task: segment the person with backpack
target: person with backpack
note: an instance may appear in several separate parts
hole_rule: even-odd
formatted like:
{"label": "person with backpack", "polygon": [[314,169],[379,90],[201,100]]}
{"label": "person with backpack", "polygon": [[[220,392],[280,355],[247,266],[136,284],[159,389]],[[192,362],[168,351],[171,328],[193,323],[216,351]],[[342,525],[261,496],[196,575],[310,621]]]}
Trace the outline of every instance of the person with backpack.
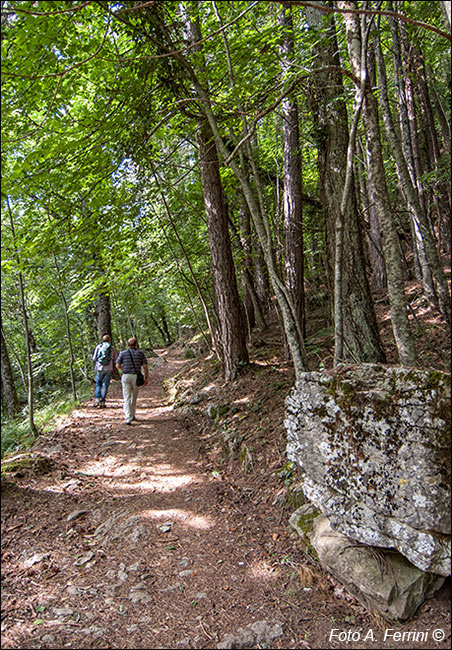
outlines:
{"label": "person with backpack", "polygon": [[110,336],[107,334],[102,337],[102,342],[97,345],[93,354],[93,361],[95,362],[96,378],[95,384],[94,407],[106,408],[106,398],[115,363],[118,356],[118,352],[112,345]]}
{"label": "person with backpack", "polygon": [[[135,413],[139,386],[148,384],[148,362],[143,351],[138,348],[138,343],[137,338],[133,337],[128,340],[128,349],[120,352],[116,362],[116,367],[123,372],[121,379],[124,402],[123,406],[126,424],[131,425],[133,420],[136,420]],[[144,378],[142,375],[141,369],[143,369]]]}

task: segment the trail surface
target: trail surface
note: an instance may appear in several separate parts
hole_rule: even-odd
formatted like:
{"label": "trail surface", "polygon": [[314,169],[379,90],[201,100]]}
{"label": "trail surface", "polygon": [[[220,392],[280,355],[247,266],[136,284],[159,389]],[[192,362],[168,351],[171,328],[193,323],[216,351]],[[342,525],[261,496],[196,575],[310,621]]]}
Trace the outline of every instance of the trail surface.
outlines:
{"label": "trail surface", "polygon": [[[2,648],[209,648],[226,647],[287,648],[394,647],[394,643],[381,644],[383,628],[339,587],[309,566],[278,502],[278,483],[267,467],[247,477],[239,472],[214,471],[202,451],[201,432],[176,409],[170,407],[161,382],[181,370],[185,361],[167,356],[166,362],[151,373],[150,386],[140,390],[136,421],[131,427],[124,424],[120,384],[112,382],[106,410],[93,409],[90,403],[76,411],[35,447],[52,461],[51,470],[41,476],[28,471],[3,486],[2,511],[3,593]],[[427,603],[415,627],[420,630],[431,624],[446,629],[446,639],[434,647],[449,647],[450,637],[443,611],[448,595],[447,589],[436,598],[436,609]],[[345,644],[329,637],[332,630],[362,630],[360,641]],[[363,644],[363,636],[372,628],[376,640]],[[429,644],[397,643],[397,647],[433,647]]]}

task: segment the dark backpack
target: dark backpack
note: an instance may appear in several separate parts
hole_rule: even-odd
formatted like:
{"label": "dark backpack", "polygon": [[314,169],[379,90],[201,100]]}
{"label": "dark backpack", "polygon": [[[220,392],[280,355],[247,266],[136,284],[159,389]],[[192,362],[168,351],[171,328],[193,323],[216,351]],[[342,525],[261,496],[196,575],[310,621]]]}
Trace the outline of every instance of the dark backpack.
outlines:
{"label": "dark backpack", "polygon": [[103,342],[100,346],[97,356],[97,361],[102,365],[107,365],[110,363],[112,354],[112,348],[111,343],[107,342]]}

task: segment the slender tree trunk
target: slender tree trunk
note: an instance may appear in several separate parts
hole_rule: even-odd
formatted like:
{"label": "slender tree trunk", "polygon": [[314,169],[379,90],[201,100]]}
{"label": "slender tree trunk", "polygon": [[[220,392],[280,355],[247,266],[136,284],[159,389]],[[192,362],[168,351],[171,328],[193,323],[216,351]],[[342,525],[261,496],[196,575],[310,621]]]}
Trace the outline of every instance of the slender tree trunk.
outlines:
{"label": "slender tree trunk", "polygon": [[[326,235],[328,250],[326,257],[329,293],[335,297],[336,360],[343,359],[350,361],[385,361],[385,355],[380,338],[366,273],[361,222],[356,201],[352,161],[353,132],[350,138],[342,77],[339,70],[338,50],[334,20],[332,19],[324,37],[314,48],[318,61],[318,67],[323,67],[325,71],[317,74],[311,85],[310,100],[316,128],[321,195],[326,221]],[[310,24],[314,30],[318,27],[320,11],[311,9],[307,13]],[[344,175],[348,168],[347,180],[348,188],[344,183]]]}
{"label": "slender tree trunk", "polygon": [[172,340],[171,335],[169,329],[168,322],[164,311],[162,308],[160,316],[162,323],[162,328],[165,334],[165,341],[167,346],[171,345],[172,344]]}
{"label": "slender tree trunk", "polygon": [[[181,239],[163,190],[161,186],[161,180],[151,160],[149,160],[154,177],[156,183],[170,223],[176,238],[187,264],[191,278],[196,288],[199,299],[203,308],[204,314],[211,338],[210,342],[206,341],[209,347],[213,349],[219,360],[223,357],[219,352],[221,345],[218,340],[218,334],[211,320],[208,307],[199,283],[190,260],[190,258]],[[162,229],[171,251],[172,249],[171,242],[167,236],[163,224],[159,218],[159,220],[162,225]],[[178,256],[172,251],[179,269]],[[155,214],[159,215],[157,209]],[[182,271],[180,276],[183,277]]]}
{"label": "slender tree trunk", "polygon": [[[247,364],[249,361],[246,343],[246,330],[243,323],[241,306],[238,292],[228,227],[228,218],[221,180],[217,148],[212,130],[207,120],[201,119],[199,123],[198,137],[199,159],[212,262],[214,288],[219,320],[225,377],[225,381],[231,381],[236,377],[241,365]],[[185,28],[191,43],[201,42],[201,29],[198,21],[186,16]],[[201,51],[200,46],[196,46],[194,50]],[[201,62],[201,68],[205,68],[205,63]],[[208,96],[204,98],[209,103]]]}
{"label": "slender tree trunk", "polygon": [[442,231],[450,233],[451,204],[450,199],[450,186],[441,177],[441,154],[440,145],[435,123],[433,107],[426,69],[424,56],[419,47],[415,47],[414,53],[415,55],[411,65],[416,71],[414,77],[417,97],[420,97],[421,109],[421,118],[425,128],[421,130],[424,134],[428,156],[428,170],[434,170],[436,178],[430,189],[430,200],[433,205],[437,215],[438,247],[440,251]]}
{"label": "slender tree trunk", "polygon": [[359,144],[361,148],[360,155],[357,160],[358,172],[358,176],[360,187],[360,201],[367,219],[366,234],[367,235],[369,264],[371,271],[370,284],[374,290],[379,290],[383,289],[387,287],[386,277],[386,273],[382,248],[381,234],[377,216],[374,205],[374,200],[370,193],[371,191],[366,181],[366,176],[364,162],[366,155],[360,139]]}
{"label": "slender tree trunk", "polygon": [[245,298],[244,302],[247,313],[248,324],[251,330],[257,324],[258,330],[264,330],[266,326],[265,316],[255,284],[253,268],[252,236],[250,218],[249,212],[246,205],[243,205],[240,211],[240,232],[239,241],[240,247],[243,253],[243,264],[242,279]]}
{"label": "slender tree trunk", "polygon": [[[255,326],[256,320],[256,311],[253,298],[253,293],[254,287],[252,282],[251,267],[252,258],[251,255],[251,232],[249,215],[243,205],[240,211],[240,233],[238,237],[241,249],[243,253],[242,284],[243,302],[246,315],[249,337],[251,336],[251,332]],[[256,292],[254,290],[254,298],[258,300]]]}
{"label": "slender tree trunk", "polygon": [[261,245],[256,233],[254,231],[253,236],[253,245],[254,251],[253,262],[254,276],[256,280],[256,290],[260,305],[262,306],[262,310],[266,323],[268,315],[271,309],[271,289],[268,271],[265,261]]}
{"label": "slender tree trunk", "polygon": [[[381,145],[377,102],[369,86],[367,85],[363,108],[363,120],[369,157],[369,182],[373,188],[376,209],[381,229],[386,266],[393,330],[401,363],[407,365],[414,365],[416,361],[416,354],[413,337],[410,329],[407,310],[407,305],[404,290],[404,280],[398,245],[396,225],[393,218],[386,182]],[[361,33],[360,24],[355,14],[344,13],[344,17],[348,47],[352,69],[356,76],[360,77],[361,63]],[[341,9],[355,9],[355,4],[346,0],[338,2]]]}
{"label": "slender tree trunk", "polygon": [[[285,279],[287,288],[293,303],[296,316],[301,326],[302,334],[306,336],[304,280],[303,216],[302,211],[302,168],[300,146],[298,109],[295,96],[292,92],[281,101],[281,109],[283,145],[283,201],[284,223],[284,251]],[[283,77],[290,73],[294,50],[293,29],[293,24],[290,10],[283,8],[278,17],[279,26],[283,32],[283,41],[280,47],[281,64]]]}
{"label": "slender tree trunk", "polygon": [[427,67],[429,87],[432,89],[433,96],[433,100],[440,129],[441,137],[441,146],[450,156],[451,152],[451,129],[449,120],[441,98],[439,95],[436,84],[435,74],[430,64]]}
{"label": "slender tree trunk", "polygon": [[218,158],[215,142],[207,122],[203,122],[200,126],[198,137],[199,155],[205,207],[207,219],[212,266],[216,300],[220,324],[221,338],[226,382],[234,379],[239,371],[240,365],[248,363],[248,354],[236,281],[235,270],[232,256],[225,202],[222,189]]}
{"label": "slender tree trunk", "polygon": [[22,365],[22,362],[18,354],[12,345],[10,343],[9,348],[12,352],[12,356],[15,358],[19,372],[24,392],[27,392],[27,378],[26,380],[24,369]]}
{"label": "slender tree trunk", "polygon": [[150,313],[150,318],[159,332],[160,335],[162,340],[163,345],[166,345],[166,340],[165,333],[162,328],[160,323],[159,322],[152,313],[151,315]]}
{"label": "slender tree trunk", "polygon": [[27,363],[28,385],[28,418],[30,430],[35,435],[39,435],[34,421],[34,387],[33,374],[32,355],[30,341],[30,334],[28,313],[26,308],[25,289],[23,274],[21,270],[21,262],[16,243],[16,235],[14,221],[8,196],[7,203],[10,220],[10,224],[14,242],[14,247],[15,255],[18,271],[19,297],[20,307],[22,315],[22,322],[24,333]]}
{"label": "slender tree trunk", "polygon": [[70,361],[69,366],[72,392],[74,400],[77,400],[76,382],[74,370],[75,360],[73,349],[72,339],[69,315],[69,307],[65,295],[59,266],[55,255],[53,255],[54,265],[57,272],[58,282],[58,294],[63,304],[64,310],[65,322],[66,336],[68,344]]}
{"label": "slender tree trunk", "polygon": [[[376,51],[379,76],[380,100],[383,118],[389,142],[395,159],[400,189],[406,200],[409,208],[415,236],[419,243],[417,248],[421,262],[423,274],[423,283],[425,294],[434,305],[438,302],[446,321],[450,323],[450,311],[448,286],[436,248],[428,217],[425,210],[425,201],[420,202],[418,193],[412,182],[409,165],[404,155],[404,150],[393,121],[388,94],[386,78],[386,71],[380,43],[378,42],[373,50]],[[422,170],[417,169],[418,174]]]}
{"label": "slender tree trunk", "polygon": [[2,390],[5,401],[8,417],[13,418],[20,412],[20,406],[18,398],[12,369],[9,357],[7,344],[2,327],[1,330],[1,374]]}

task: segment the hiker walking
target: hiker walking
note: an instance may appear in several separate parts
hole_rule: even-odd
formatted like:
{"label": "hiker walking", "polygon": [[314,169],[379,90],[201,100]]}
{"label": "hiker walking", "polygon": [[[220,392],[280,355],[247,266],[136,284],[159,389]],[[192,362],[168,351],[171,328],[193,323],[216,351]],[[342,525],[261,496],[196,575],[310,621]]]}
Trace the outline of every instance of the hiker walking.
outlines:
{"label": "hiker walking", "polygon": [[95,363],[96,377],[95,386],[94,407],[106,408],[105,402],[115,362],[118,357],[118,353],[111,343],[111,337],[108,335],[104,335],[101,342],[96,347],[93,354],[93,360]]}
{"label": "hiker walking", "polygon": [[[128,349],[120,353],[116,363],[116,367],[123,372],[121,379],[124,402],[123,406],[126,424],[131,425],[132,421],[136,419],[135,415],[138,392],[138,386],[148,384],[148,363],[144,352],[138,348],[138,340],[134,337],[128,340]],[[144,378],[141,371],[143,367]]]}

